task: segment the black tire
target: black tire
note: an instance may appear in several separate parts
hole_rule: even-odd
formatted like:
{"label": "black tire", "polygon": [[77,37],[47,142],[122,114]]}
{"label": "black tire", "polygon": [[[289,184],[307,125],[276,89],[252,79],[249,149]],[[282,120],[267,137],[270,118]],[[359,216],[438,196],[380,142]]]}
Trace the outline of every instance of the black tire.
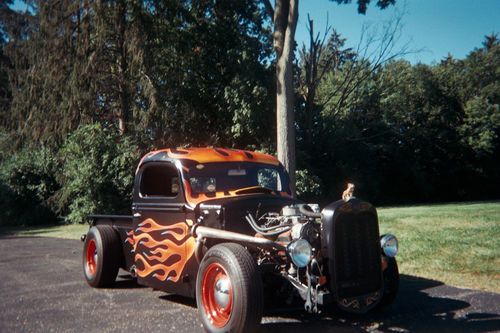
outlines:
{"label": "black tire", "polygon": [[399,274],[397,262],[395,258],[388,258],[388,265],[386,269],[383,274],[384,288],[383,296],[381,300],[377,306],[378,309],[381,309],[393,303],[398,293],[399,287]]}
{"label": "black tire", "polygon": [[[259,269],[251,255],[243,246],[233,243],[223,243],[210,248],[203,258],[198,271],[196,287],[196,297],[198,310],[204,327],[207,332],[253,332],[258,331],[263,311],[263,292],[262,279]],[[228,290],[217,293],[215,289],[219,285],[226,286]]]}
{"label": "black tire", "polygon": [[[91,227],[86,237],[84,245],[82,259],[84,276],[88,284],[93,287],[99,288],[111,285],[116,279],[120,265],[122,256],[120,239],[117,233],[111,226],[104,225],[100,226]],[[90,253],[94,253],[93,257]]]}

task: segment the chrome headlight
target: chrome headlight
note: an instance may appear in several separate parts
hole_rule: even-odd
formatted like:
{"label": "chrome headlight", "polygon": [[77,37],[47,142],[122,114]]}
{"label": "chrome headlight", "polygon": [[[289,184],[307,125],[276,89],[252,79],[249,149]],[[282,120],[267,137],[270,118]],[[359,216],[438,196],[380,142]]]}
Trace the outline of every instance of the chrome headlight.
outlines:
{"label": "chrome headlight", "polygon": [[380,244],[384,254],[388,257],[395,257],[398,252],[398,241],[396,237],[394,235],[390,234],[386,234],[380,237]]}
{"label": "chrome headlight", "polygon": [[293,262],[297,267],[301,268],[307,266],[311,260],[312,250],[311,246],[308,241],[303,239],[299,239],[292,242],[287,246],[287,251]]}

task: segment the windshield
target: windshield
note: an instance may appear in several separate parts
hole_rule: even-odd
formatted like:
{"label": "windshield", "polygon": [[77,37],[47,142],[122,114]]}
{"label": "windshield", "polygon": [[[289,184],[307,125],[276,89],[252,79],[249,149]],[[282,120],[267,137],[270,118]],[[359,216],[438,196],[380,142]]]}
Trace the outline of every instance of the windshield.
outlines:
{"label": "windshield", "polygon": [[184,168],[186,172],[186,178],[189,182],[192,192],[197,193],[209,193],[222,192],[257,186],[267,188],[277,192],[288,191],[288,180],[282,167],[258,163],[240,162],[228,162],[200,164],[192,161],[185,161]]}

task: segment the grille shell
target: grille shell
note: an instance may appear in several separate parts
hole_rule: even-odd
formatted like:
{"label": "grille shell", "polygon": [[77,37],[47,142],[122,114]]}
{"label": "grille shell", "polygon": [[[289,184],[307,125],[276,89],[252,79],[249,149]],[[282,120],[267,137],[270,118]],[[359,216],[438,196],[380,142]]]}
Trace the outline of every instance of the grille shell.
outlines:
{"label": "grille shell", "polygon": [[346,310],[363,312],[374,306],[377,302],[382,290],[382,283],[381,254],[380,250],[378,220],[375,208],[370,204],[353,198],[347,204],[343,201],[338,201],[326,207],[323,212],[322,249],[323,255],[328,257],[329,279],[329,286],[339,305],[344,309],[346,304],[357,304],[357,308]]}

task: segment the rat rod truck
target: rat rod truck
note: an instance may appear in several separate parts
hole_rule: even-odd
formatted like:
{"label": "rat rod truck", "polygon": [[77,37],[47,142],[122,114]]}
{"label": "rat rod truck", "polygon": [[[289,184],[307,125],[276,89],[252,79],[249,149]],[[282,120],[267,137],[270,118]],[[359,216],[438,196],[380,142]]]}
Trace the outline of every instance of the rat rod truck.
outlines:
{"label": "rat rod truck", "polygon": [[306,204],[291,197],[288,174],[276,158],[262,153],[231,149],[209,148],[191,148],[187,149],[166,149],[152,152],[144,156],[137,167],[133,193],[132,216],[106,215],[92,215],[90,228],[87,234],[82,236],[84,276],[90,286],[101,287],[112,284],[116,279],[119,268],[129,271],[139,284],[168,292],[196,298],[200,316],[205,329],[210,332],[245,332],[258,330],[265,297],[290,299],[293,294],[301,297],[307,312],[319,312],[321,308],[333,308],[355,313],[363,313],[392,302],[398,290],[399,275],[395,256],[399,247],[396,238],[389,234],[380,236],[376,210],[371,204],[352,197],[331,203],[320,212],[318,205]]}

